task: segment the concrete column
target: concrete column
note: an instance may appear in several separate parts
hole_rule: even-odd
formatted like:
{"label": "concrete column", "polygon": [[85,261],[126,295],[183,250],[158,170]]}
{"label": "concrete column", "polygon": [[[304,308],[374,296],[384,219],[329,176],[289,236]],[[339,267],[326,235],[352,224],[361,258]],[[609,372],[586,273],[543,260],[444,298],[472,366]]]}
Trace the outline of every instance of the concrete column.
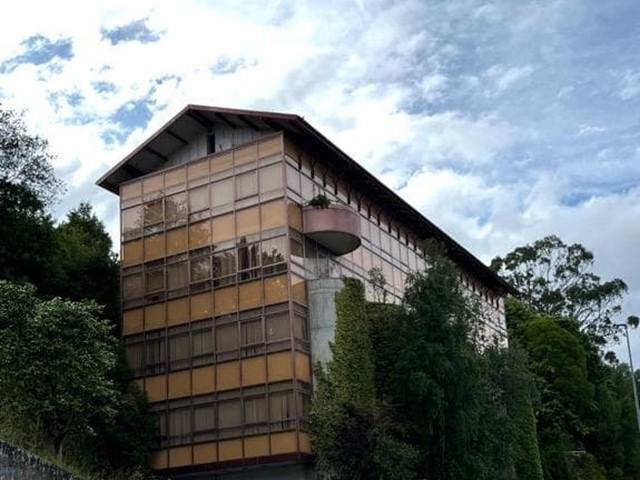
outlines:
{"label": "concrete column", "polygon": [[343,283],[341,279],[335,278],[321,278],[323,279],[308,280],[307,285],[308,309],[310,329],[310,344],[312,365],[315,366],[318,362],[325,363],[332,359],[332,354],[329,346],[329,342],[333,342],[335,334],[336,319],[335,296],[343,287]]}

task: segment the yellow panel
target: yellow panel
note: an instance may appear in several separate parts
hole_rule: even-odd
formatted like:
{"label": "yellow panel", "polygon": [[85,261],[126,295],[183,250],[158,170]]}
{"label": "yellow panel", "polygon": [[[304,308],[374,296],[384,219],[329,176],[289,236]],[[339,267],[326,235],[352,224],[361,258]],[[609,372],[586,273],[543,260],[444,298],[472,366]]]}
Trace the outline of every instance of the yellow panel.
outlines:
{"label": "yellow panel", "polygon": [[137,240],[125,243],[122,246],[122,261],[124,266],[127,266],[143,262],[143,248],[142,239]]}
{"label": "yellow panel", "polygon": [[264,357],[256,357],[242,360],[242,386],[248,386],[265,383],[266,381],[266,374],[265,361]]}
{"label": "yellow panel", "polygon": [[129,183],[120,187],[120,196],[121,200],[127,200],[133,198],[140,197],[142,194],[142,185],[140,181]]}
{"label": "yellow panel", "polygon": [[240,439],[221,441],[218,443],[219,461],[231,460],[238,459],[242,458],[242,440]]}
{"label": "yellow panel", "polygon": [[257,152],[256,143],[249,146],[239,149],[234,152],[234,157],[235,165],[245,164],[257,160]]}
{"label": "yellow panel", "polygon": [[147,237],[145,237],[144,242],[145,256],[144,254],[145,261],[147,261],[159,258],[165,256],[166,252],[165,247],[165,234],[157,234]]}
{"label": "yellow panel", "polygon": [[263,284],[261,280],[241,284],[239,287],[239,309],[242,310],[253,308],[263,304]]}
{"label": "yellow panel", "polygon": [[190,163],[187,166],[187,170],[188,180],[192,180],[197,178],[201,178],[209,175],[209,159],[204,160]]}
{"label": "yellow panel", "polygon": [[307,382],[311,382],[310,357],[307,355],[296,351],[295,356],[295,362],[296,378]]}
{"label": "yellow panel", "polygon": [[212,463],[217,461],[217,445],[215,442],[211,442],[212,443],[197,444],[193,446],[193,464],[201,464]]}
{"label": "yellow panel", "polygon": [[152,455],[151,464],[151,469],[156,470],[162,470],[168,468],[168,450],[160,450],[162,451],[157,451]]}
{"label": "yellow panel", "polygon": [[167,322],[169,326],[185,323],[189,321],[189,299],[186,297],[175,300],[167,301]]}
{"label": "yellow panel", "polygon": [[269,455],[269,435],[260,435],[256,436],[248,437],[244,439],[244,457],[249,458],[265,456]]}
{"label": "yellow panel", "polygon": [[283,152],[281,138],[279,135],[278,137],[270,139],[265,141],[261,141],[258,145],[258,154],[260,158],[263,158]]}
{"label": "yellow panel", "polygon": [[231,214],[223,215],[212,219],[212,240],[214,245],[220,242],[226,241],[235,238],[235,220],[234,215],[232,212]]}
{"label": "yellow panel", "polygon": [[302,304],[307,305],[306,284],[303,278],[297,276],[292,274],[291,277],[292,291],[292,295],[293,299]]}
{"label": "yellow panel", "polygon": [[231,153],[222,155],[216,156],[210,159],[210,173],[216,173],[224,171],[230,169],[233,165],[233,159]]}
{"label": "yellow panel", "polygon": [[297,445],[296,432],[284,432],[282,433],[272,434],[270,439],[271,441],[271,454],[274,455],[279,454],[297,452]]}
{"label": "yellow panel", "polygon": [[237,295],[237,290],[235,286],[214,290],[214,295],[215,315],[220,315],[236,311],[238,306]]}
{"label": "yellow panel", "polygon": [[169,449],[169,467],[179,467],[189,465],[191,465],[192,461],[192,455],[191,446],[182,446]]}
{"label": "yellow panel", "polygon": [[261,225],[263,230],[267,230],[285,225],[285,203],[284,199],[269,202],[261,205]]}
{"label": "yellow panel", "polygon": [[288,300],[288,283],[287,274],[268,278],[264,280],[265,294],[265,304],[270,304],[283,302]]}
{"label": "yellow panel", "polygon": [[196,248],[208,245],[211,243],[211,224],[210,220],[205,220],[205,221],[190,225],[189,228],[189,248]]}
{"label": "yellow panel", "polygon": [[271,382],[283,380],[292,379],[293,376],[291,352],[287,351],[275,353],[267,355],[268,375],[268,381]]}
{"label": "yellow panel", "polygon": [[167,256],[183,252],[187,250],[187,230],[185,226],[180,228],[172,229],[166,233],[167,241]]}
{"label": "yellow panel", "polygon": [[158,376],[147,377],[145,380],[145,389],[149,402],[155,402],[165,400],[167,395],[166,386],[166,375],[156,375]]}
{"label": "yellow panel", "polygon": [[184,370],[182,371],[170,373],[168,377],[168,396],[170,399],[189,396],[191,392],[191,376],[189,370]]}
{"label": "yellow panel", "polygon": [[299,432],[299,437],[300,451],[303,452],[308,453],[312,453],[311,444],[310,438],[308,434],[303,432]]}
{"label": "yellow panel", "polygon": [[165,303],[159,303],[146,307],[145,308],[145,330],[152,330],[165,327],[165,323],[166,318],[165,311]]}
{"label": "yellow panel", "polygon": [[143,179],[143,193],[145,194],[163,189],[163,173],[155,175]]}
{"label": "yellow panel", "polygon": [[215,390],[215,366],[207,366],[205,367],[194,368],[192,372],[192,385],[193,395],[197,395],[214,392]]}
{"label": "yellow panel", "polygon": [[185,170],[184,166],[179,168],[173,169],[165,172],[165,187],[169,188],[168,187],[177,185],[184,184],[186,180]]}
{"label": "yellow panel", "polygon": [[192,320],[194,320],[211,317],[213,316],[213,296],[211,292],[207,292],[196,295],[190,296],[191,311],[190,315]]}
{"label": "yellow panel", "polygon": [[237,361],[233,361],[229,362],[223,363],[216,365],[216,370],[217,390],[225,390],[239,388],[240,386],[240,363]]}
{"label": "yellow panel", "polygon": [[302,222],[302,212],[301,208],[298,204],[294,203],[289,203],[287,207],[288,223],[289,227],[301,232],[303,231]]}
{"label": "yellow panel", "polygon": [[123,314],[122,331],[124,335],[136,333],[143,331],[144,328],[143,323],[143,309],[139,307],[139,309],[124,311]]}
{"label": "yellow panel", "polygon": [[252,234],[260,231],[260,226],[259,207],[256,206],[236,212],[236,236],[239,237]]}

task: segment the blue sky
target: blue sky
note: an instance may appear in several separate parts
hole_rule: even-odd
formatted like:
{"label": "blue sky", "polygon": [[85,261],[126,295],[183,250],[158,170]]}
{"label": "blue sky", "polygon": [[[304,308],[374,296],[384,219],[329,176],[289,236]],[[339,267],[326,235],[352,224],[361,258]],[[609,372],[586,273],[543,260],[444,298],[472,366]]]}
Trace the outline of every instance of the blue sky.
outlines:
{"label": "blue sky", "polygon": [[69,190],[55,210],[59,216],[82,200],[91,200],[113,234],[117,235],[117,197],[97,189],[94,181],[188,102],[298,113],[484,261],[553,232],[568,242],[581,242],[596,253],[596,269],[604,278],[621,277],[631,286],[625,314],[640,313],[640,56],[640,2],[625,0],[445,0],[271,1],[170,1],[46,2],[23,0],[0,18],[0,101],[7,107],[25,110],[29,127],[49,139],[59,173]]}

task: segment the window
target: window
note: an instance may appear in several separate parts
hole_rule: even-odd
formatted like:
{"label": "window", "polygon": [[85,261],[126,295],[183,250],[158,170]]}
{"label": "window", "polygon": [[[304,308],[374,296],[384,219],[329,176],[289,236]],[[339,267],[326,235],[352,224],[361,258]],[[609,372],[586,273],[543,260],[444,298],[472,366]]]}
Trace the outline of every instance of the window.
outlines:
{"label": "window", "polygon": [[244,415],[245,433],[258,433],[265,430],[265,428],[260,429],[260,424],[266,424],[267,420],[267,403],[265,397],[259,397],[255,398],[244,399]]}
{"label": "window", "polygon": [[191,433],[191,417],[190,410],[187,408],[180,409],[169,411],[169,430],[170,444],[175,445],[189,442]]}
{"label": "window", "polygon": [[[225,277],[235,274],[236,270],[236,258],[234,250],[229,250],[214,255],[213,260],[213,274],[214,278]],[[225,284],[222,281],[221,284]]]}
{"label": "window", "polygon": [[142,206],[137,206],[122,211],[122,233],[125,238],[129,238],[140,234],[141,229],[142,225],[142,215],[143,213]]}
{"label": "window", "polygon": [[294,314],[294,334],[295,338],[307,341],[309,340],[308,326],[307,319],[303,316],[299,314]]}
{"label": "window", "polygon": [[217,406],[218,410],[218,420],[219,434],[220,438],[226,438],[236,436],[240,433],[241,417],[241,404],[239,399],[237,400],[225,401],[219,402]]}
{"label": "window", "polygon": [[184,261],[179,263],[173,264],[167,266],[167,286],[168,290],[173,290],[182,288],[187,286],[188,282],[187,269],[187,263],[188,262]]}
{"label": "window", "polygon": [[159,291],[164,290],[164,269],[160,269],[152,270],[146,272],[146,293],[151,293]]}
{"label": "window", "polygon": [[238,339],[238,330],[236,322],[232,324],[217,326],[215,335],[217,356],[218,360],[223,360],[237,357]]}
{"label": "window", "polygon": [[[253,244],[247,244],[246,240],[243,238],[238,243],[238,270],[248,270],[255,269],[260,266],[259,243]],[[258,271],[246,272],[242,273],[241,278],[243,280],[258,277]]]}
{"label": "window", "polygon": [[165,218],[166,222],[177,222],[186,218],[187,211],[186,192],[182,192],[165,198]]}
{"label": "window", "polygon": [[209,256],[199,258],[190,260],[190,282],[196,282],[204,280],[211,278],[211,262]]}
{"label": "window", "polygon": [[211,207],[217,207],[228,204],[233,202],[234,198],[234,194],[233,190],[234,182],[233,178],[229,178],[212,184],[211,189]]}
{"label": "window", "polygon": [[263,352],[264,333],[263,331],[262,322],[259,318],[258,320],[249,321],[241,323],[241,341],[243,348],[243,355],[255,355]]}
{"label": "window", "polygon": [[144,226],[153,225],[159,223],[163,221],[163,203],[162,199],[158,199],[144,204]]}
{"label": "window", "polygon": [[290,241],[290,250],[291,260],[303,266],[303,247],[301,243],[291,238]]}
{"label": "window", "polygon": [[189,190],[189,213],[200,211],[209,208],[209,201],[208,186],[206,185],[201,187]]}
{"label": "window", "polygon": [[267,341],[271,341],[285,339],[290,338],[289,323],[289,318],[288,313],[283,313],[272,316],[266,318],[266,323]]}
{"label": "window", "polygon": [[131,337],[125,339],[125,349],[128,365],[136,376],[144,374],[144,359],[145,351],[141,336],[136,336],[135,340]]}
{"label": "window", "polygon": [[292,165],[286,164],[286,176],[287,186],[295,192],[300,193],[300,174],[298,170],[291,166]]}
{"label": "window", "polygon": [[142,297],[143,293],[142,280],[142,273],[137,273],[123,277],[122,287],[123,295],[123,300],[129,300],[138,298]]}
{"label": "window", "polygon": [[192,324],[192,335],[191,339],[192,343],[192,349],[193,365],[196,366],[212,363],[214,350],[214,339],[211,321],[200,322]]}
{"label": "window", "polygon": [[254,171],[235,176],[236,184],[236,198],[239,199],[245,198],[254,195],[258,194],[257,181],[257,173]]}
{"label": "window", "polygon": [[189,335],[188,330],[180,333],[171,334],[169,337],[169,359],[170,369],[173,370],[189,367]]}
{"label": "window", "polygon": [[157,334],[147,334],[146,353],[146,371],[148,374],[161,373],[165,371],[166,351],[165,339]]}
{"label": "window", "polygon": [[210,403],[205,405],[198,405],[194,406],[193,415],[194,439],[196,441],[204,441],[214,439],[215,437],[214,433],[216,428],[216,409],[214,404]]}
{"label": "window", "polygon": [[281,430],[293,427],[293,422],[288,420],[294,419],[294,407],[293,392],[289,391],[283,392],[275,392],[270,394],[269,399],[269,417],[272,429],[273,430]]}

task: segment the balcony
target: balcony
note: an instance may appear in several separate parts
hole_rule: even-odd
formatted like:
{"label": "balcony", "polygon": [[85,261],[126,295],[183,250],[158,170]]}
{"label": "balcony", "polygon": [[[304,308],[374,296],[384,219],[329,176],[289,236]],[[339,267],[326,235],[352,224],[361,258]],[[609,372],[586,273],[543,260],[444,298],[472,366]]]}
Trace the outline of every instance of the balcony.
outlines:
{"label": "balcony", "polygon": [[327,208],[323,208],[308,206],[303,208],[303,218],[304,234],[332,252],[337,255],[344,255],[358,248],[361,244],[360,231],[360,221],[357,213],[347,206],[335,204],[331,204]]}

